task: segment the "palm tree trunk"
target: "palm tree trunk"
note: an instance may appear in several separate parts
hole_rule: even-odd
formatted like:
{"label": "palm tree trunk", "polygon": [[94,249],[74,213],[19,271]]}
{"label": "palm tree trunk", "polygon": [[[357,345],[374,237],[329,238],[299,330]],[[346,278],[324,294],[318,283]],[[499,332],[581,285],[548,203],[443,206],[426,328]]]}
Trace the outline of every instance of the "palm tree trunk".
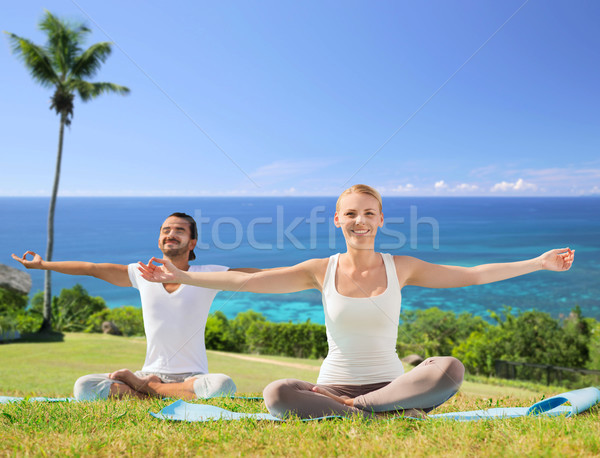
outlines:
{"label": "palm tree trunk", "polygon": [[[52,261],[54,238],[54,222],[55,208],[59,184],[62,155],[64,132],[64,127],[66,122],[66,118],[65,114],[61,114],[60,123],[58,149],[53,187],[50,202],[48,217],[48,233],[46,254],[45,258],[48,262]],[[52,311],[51,270],[45,270],[44,295],[43,321],[41,326],[39,332],[50,332],[52,329]]]}

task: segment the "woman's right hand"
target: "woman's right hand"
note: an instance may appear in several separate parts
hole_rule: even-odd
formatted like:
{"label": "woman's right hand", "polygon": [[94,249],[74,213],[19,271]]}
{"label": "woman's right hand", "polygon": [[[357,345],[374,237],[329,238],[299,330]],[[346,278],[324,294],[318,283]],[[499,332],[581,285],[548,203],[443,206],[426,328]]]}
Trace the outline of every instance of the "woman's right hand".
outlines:
{"label": "woman's right hand", "polygon": [[[28,269],[43,269],[42,264],[43,260],[40,255],[32,251],[26,251],[22,257],[18,257],[13,252],[12,258],[19,262]],[[33,256],[33,260],[27,260],[26,257],[28,254]]]}
{"label": "woman's right hand", "polygon": [[339,403],[350,407],[354,407],[354,400],[353,398],[337,396],[326,389],[320,386],[315,386],[311,388],[313,392],[326,396],[334,400]]}
{"label": "woman's right hand", "polygon": [[183,272],[179,269],[171,262],[169,260],[152,257],[147,264],[140,262],[137,264],[139,265],[138,269],[141,273],[142,278],[148,281],[163,283],[181,283],[180,279]]}

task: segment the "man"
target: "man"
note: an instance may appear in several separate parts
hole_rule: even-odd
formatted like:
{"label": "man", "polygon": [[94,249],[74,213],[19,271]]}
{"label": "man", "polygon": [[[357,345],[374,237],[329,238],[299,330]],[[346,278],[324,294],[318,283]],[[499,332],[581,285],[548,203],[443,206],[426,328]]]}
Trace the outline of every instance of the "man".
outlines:
{"label": "man", "polygon": [[[94,374],[83,376],[75,382],[74,395],[77,400],[90,400],[130,396],[143,398],[151,395],[189,399],[231,395],[236,391],[236,386],[229,376],[222,374],[209,374],[204,337],[204,332],[210,306],[218,290],[185,285],[152,283],[142,278],[136,264],[127,265],[73,261],[46,262],[36,253],[28,251],[20,258],[13,254],[13,258],[29,269],[44,269],[72,275],[89,275],[122,287],[132,286],[138,289],[141,297],[144,325],[147,342],[146,358],[142,370],[134,373],[125,368],[109,374]],[[190,266],[189,261],[195,259],[194,249],[197,242],[197,226],[193,218],[185,213],[173,213],[164,222],[160,230],[158,245],[164,257],[183,270],[206,272],[228,270],[226,266],[212,265]],[[260,269],[231,269],[254,273]],[[33,256],[32,260],[25,259],[28,254]]]}

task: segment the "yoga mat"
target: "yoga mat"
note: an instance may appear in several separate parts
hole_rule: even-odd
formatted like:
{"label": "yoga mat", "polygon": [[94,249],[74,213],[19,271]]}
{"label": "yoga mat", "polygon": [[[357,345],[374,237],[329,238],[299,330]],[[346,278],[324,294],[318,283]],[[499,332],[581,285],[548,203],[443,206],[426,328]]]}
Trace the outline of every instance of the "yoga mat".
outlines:
{"label": "yoga mat", "polygon": [[[67,398],[69,397],[61,398],[37,397],[28,397],[30,398],[22,397],[4,396],[0,396],[0,404],[5,404],[15,402],[20,402],[25,400],[31,402],[79,402],[74,398]],[[263,401],[263,398],[261,397],[232,396],[223,396],[232,399],[259,400]]]}
{"label": "yoga mat", "polygon": [[[568,417],[576,415],[586,410],[600,402],[600,390],[593,387],[567,392],[539,402],[529,407],[496,408],[492,409],[429,415],[428,418],[436,418],[461,421],[476,421],[480,420],[510,418],[529,416],[556,416],[563,415]],[[163,420],[169,420],[195,422],[225,420],[237,420],[245,418],[251,418],[259,420],[278,421],[284,421],[267,413],[246,413],[234,412],[214,406],[199,404],[193,404],[178,400],[157,413],[149,412],[153,417]],[[345,418],[338,416],[328,416],[305,420],[320,420],[330,418]],[[400,415],[388,418],[405,418]],[[570,406],[562,405],[570,402]]]}
{"label": "yoga mat", "polygon": [[[529,407],[497,408],[482,410],[429,415],[429,418],[436,418],[449,419],[461,421],[471,421],[502,418],[511,418],[527,416],[558,416],[563,415],[568,417],[576,415],[586,410],[600,402],[600,389],[593,387],[589,387],[583,389],[567,392],[541,401]],[[570,402],[570,406],[563,405]]]}
{"label": "yoga mat", "polygon": [[[149,412],[152,417],[163,420],[185,421],[192,422],[226,420],[239,420],[245,418],[252,418],[257,420],[284,421],[267,413],[244,413],[231,411],[210,405],[188,403],[182,400],[179,400],[165,407],[158,413]],[[339,418],[336,416],[304,419],[303,421],[312,420],[319,420],[327,418]]]}
{"label": "yoga mat", "polygon": [[59,398],[37,397],[31,397],[27,398],[23,397],[0,396],[0,404],[5,404],[15,402],[27,401],[32,402],[72,402],[77,401],[73,398]]}

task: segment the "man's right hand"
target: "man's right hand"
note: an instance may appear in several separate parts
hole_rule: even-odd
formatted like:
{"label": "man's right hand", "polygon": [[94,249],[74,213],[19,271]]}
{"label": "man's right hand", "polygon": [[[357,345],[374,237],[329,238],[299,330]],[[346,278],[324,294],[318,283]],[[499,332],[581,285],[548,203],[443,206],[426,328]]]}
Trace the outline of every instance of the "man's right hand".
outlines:
{"label": "man's right hand", "polygon": [[[42,265],[43,261],[42,257],[38,254],[32,251],[26,251],[24,255],[21,258],[12,253],[12,258],[19,262],[28,269],[43,269]],[[33,256],[33,260],[27,260],[26,257],[29,254]]]}

